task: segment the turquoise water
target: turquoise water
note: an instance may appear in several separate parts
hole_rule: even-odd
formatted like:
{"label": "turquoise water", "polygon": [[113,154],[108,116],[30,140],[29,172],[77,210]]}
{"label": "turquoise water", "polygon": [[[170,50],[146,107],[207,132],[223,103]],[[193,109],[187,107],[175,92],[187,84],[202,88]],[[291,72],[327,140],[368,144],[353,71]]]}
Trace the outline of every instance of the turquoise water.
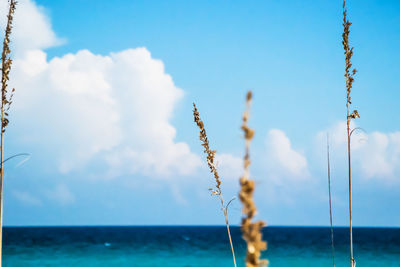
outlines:
{"label": "turquoise water", "polygon": [[[225,227],[177,227],[5,227],[4,232],[3,262],[5,266],[158,266],[167,267],[212,266],[231,267],[233,264]],[[264,233],[265,238],[268,242],[268,250],[263,254],[270,262],[270,267],[297,266],[332,266],[332,258],[330,240],[330,228],[294,227],[266,227]],[[354,233],[354,254],[357,261],[357,267],[382,266],[400,266],[400,228],[355,228]],[[335,228],[335,260],[336,266],[349,266],[348,228]],[[241,239],[239,227],[232,227],[233,241],[236,249],[238,266],[244,266],[245,244]]]}

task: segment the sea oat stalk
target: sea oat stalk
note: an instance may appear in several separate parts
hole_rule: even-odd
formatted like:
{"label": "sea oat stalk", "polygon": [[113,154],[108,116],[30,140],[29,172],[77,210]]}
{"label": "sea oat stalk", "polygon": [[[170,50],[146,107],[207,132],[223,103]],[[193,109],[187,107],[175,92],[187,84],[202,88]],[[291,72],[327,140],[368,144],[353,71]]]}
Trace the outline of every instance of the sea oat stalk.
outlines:
{"label": "sea oat stalk", "polygon": [[352,190],[351,167],[351,136],[354,130],[350,130],[350,123],[352,119],[360,118],[358,111],[354,110],[350,115],[349,107],[352,103],[350,94],[351,94],[352,85],[354,81],[354,75],[358,72],[354,68],[351,70],[352,66],[351,59],[353,55],[353,48],[354,47],[350,48],[349,43],[349,39],[350,27],[352,23],[347,19],[347,13],[345,0],[343,2],[343,24],[344,30],[342,36],[343,39],[342,42],[344,48],[345,60],[346,65],[345,72],[346,83],[347,99],[346,105],[347,109],[347,139],[348,161],[348,167],[349,189],[349,206],[350,228],[350,259],[351,267],[354,267],[355,261],[353,255],[353,246],[352,223]]}
{"label": "sea oat stalk", "polygon": [[329,141],[329,136],[327,133],[327,166],[328,180],[329,198],[329,204],[330,218],[331,236],[331,241],[332,255],[333,267],[335,267],[335,263],[334,244],[333,225],[332,207],[331,194],[331,185],[330,166],[330,160]]}
{"label": "sea oat stalk", "polygon": [[1,256],[2,246],[2,236],[3,214],[3,185],[4,169],[3,165],[4,141],[4,133],[7,126],[9,122],[8,118],[8,111],[10,107],[14,90],[13,88],[9,95],[7,91],[9,77],[12,61],[9,55],[10,55],[11,51],[9,46],[10,42],[10,37],[12,29],[13,16],[15,11],[16,5],[16,0],[11,0],[9,3],[9,9],[7,18],[7,22],[3,44],[2,57],[2,64],[1,68],[2,74],[2,92],[1,115],[1,141],[0,164],[0,267],[2,262]]}
{"label": "sea oat stalk", "polygon": [[255,187],[254,181],[249,178],[249,169],[250,163],[249,149],[251,141],[254,135],[254,130],[250,129],[248,126],[249,115],[252,95],[251,91],[248,91],[246,99],[246,110],[243,115],[243,123],[241,128],[244,132],[245,144],[244,169],[244,173],[240,180],[241,190],[239,194],[239,197],[243,205],[243,210],[244,217],[242,218],[241,227],[243,238],[247,243],[246,263],[246,267],[253,267],[266,266],[269,261],[260,259],[261,251],[266,250],[267,244],[262,239],[262,229],[266,224],[262,221],[251,222],[257,211],[256,206],[253,199],[253,195]]}
{"label": "sea oat stalk", "polygon": [[207,154],[207,160],[208,166],[215,179],[216,183],[215,189],[210,189],[212,195],[217,195],[220,199],[221,205],[224,215],[230,244],[233,258],[234,266],[236,267],[236,263],[234,249],[231,237],[229,225],[227,209],[230,202],[225,206],[222,194],[220,177],[217,170],[215,162],[215,155],[216,151],[210,149],[209,142],[203,122],[200,117],[199,113],[195,104],[193,102],[194,111],[193,109],[194,121],[200,129],[200,139],[204,148],[204,153]]}

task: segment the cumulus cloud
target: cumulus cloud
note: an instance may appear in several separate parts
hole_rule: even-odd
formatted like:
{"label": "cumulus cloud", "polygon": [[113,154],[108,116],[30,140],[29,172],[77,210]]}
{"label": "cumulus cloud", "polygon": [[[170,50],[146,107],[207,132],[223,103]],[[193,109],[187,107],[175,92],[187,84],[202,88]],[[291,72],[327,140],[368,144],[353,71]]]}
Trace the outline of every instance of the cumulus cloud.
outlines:
{"label": "cumulus cloud", "polygon": [[110,84],[104,79],[104,73],[108,65],[107,58],[96,56],[87,51],[82,51],[74,55],[70,54],[60,58],[55,58],[48,62],[45,53],[39,50],[32,50],[27,53],[25,57],[16,59],[15,62],[12,83],[17,89],[17,96],[13,106],[15,117],[14,124],[29,131],[18,131],[17,136],[22,139],[41,147],[57,160],[58,167],[63,172],[67,172],[74,168],[83,164],[98,152],[111,149],[121,141],[121,131],[119,123],[119,114],[116,108],[117,103],[112,97]]}
{"label": "cumulus cloud", "polygon": [[[317,132],[317,139],[321,142],[326,145],[326,136],[328,132],[330,143],[333,147],[338,147],[342,146],[347,143],[347,125],[345,121],[335,123],[332,127],[324,131]],[[355,124],[354,121],[351,121],[350,128],[355,129],[352,135],[352,139],[351,143],[352,149],[357,149],[364,145],[365,141],[367,138],[366,132]]]}
{"label": "cumulus cloud", "polygon": [[[352,135],[351,143],[352,153],[352,161],[353,169],[361,174],[361,178],[366,179],[383,179],[389,181],[395,180],[400,174],[400,149],[400,132],[382,133],[384,132],[375,131],[370,133],[362,131],[355,131]],[[347,155],[347,145],[346,122],[338,122],[327,131],[319,133],[317,138],[321,141],[328,131],[331,137],[331,144],[336,151],[336,154]],[[350,127],[353,129],[357,127],[353,122]]]}
{"label": "cumulus cloud", "polygon": [[[18,3],[17,10],[14,17],[14,26],[12,34],[12,38],[13,52],[19,54],[30,49],[45,49],[62,43],[63,41],[53,32],[49,18],[45,14],[45,9],[42,7],[29,0],[19,0]],[[0,0],[0,25],[3,30],[6,24],[6,17],[8,10],[8,0]]]}
{"label": "cumulus cloud", "polygon": [[265,142],[267,151],[267,164],[269,172],[269,176],[278,183],[283,183],[283,181],[287,181],[288,179],[293,181],[302,180],[308,179],[310,177],[308,167],[307,160],[305,156],[300,152],[292,148],[291,142],[284,132],[277,129],[273,129],[268,132],[267,137]]}
{"label": "cumulus cloud", "polygon": [[20,137],[50,148],[51,154],[59,156],[59,167],[61,171],[66,172],[85,163],[97,154],[102,153],[106,163],[117,171],[122,169],[134,173],[139,171],[148,174],[169,175],[173,173],[188,174],[199,165],[199,158],[192,153],[186,143],[174,141],[176,130],[170,123],[174,107],[183,95],[183,91],[175,86],[171,77],[165,73],[163,63],[152,58],[150,52],[144,48],[137,48],[111,54],[107,56],[95,55],[86,50],[47,61],[45,52],[38,50],[32,50],[24,57],[15,60],[13,84],[18,90],[18,98],[15,102],[16,125],[36,128],[34,132],[29,132],[29,137]]}
{"label": "cumulus cloud", "polygon": [[[16,88],[11,124],[25,131],[15,131],[14,136],[21,144],[32,145],[32,150],[39,148],[42,153],[47,153],[49,164],[55,164],[61,172],[66,173],[85,166],[94,159],[108,168],[105,175],[114,176],[136,173],[161,177],[176,175],[183,175],[191,173],[200,165],[200,158],[191,152],[189,147],[185,142],[175,142],[176,128],[170,123],[176,103],[183,98],[183,91],[174,84],[171,76],[165,73],[163,61],[154,59],[146,48],[129,49],[105,55],[96,55],[86,49],[73,54],[68,54],[48,60],[44,49],[60,42],[51,29],[50,24],[42,9],[29,0],[22,0],[18,7],[19,16],[15,18],[15,47],[23,47],[24,52],[15,56],[10,85]],[[28,23],[29,18],[34,22]]]}

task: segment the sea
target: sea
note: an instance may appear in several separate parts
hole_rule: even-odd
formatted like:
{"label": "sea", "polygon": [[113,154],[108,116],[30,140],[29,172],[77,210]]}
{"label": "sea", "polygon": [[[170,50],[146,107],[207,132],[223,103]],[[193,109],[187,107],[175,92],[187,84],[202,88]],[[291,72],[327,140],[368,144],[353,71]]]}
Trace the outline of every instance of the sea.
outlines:
{"label": "sea", "polygon": [[[192,267],[233,267],[233,261],[225,226],[95,226],[88,227],[5,227],[3,231],[3,266],[89,266]],[[297,266],[302,267],[333,266],[333,261],[330,227],[271,227],[264,228],[263,236],[268,243],[268,248],[263,254],[263,258],[268,259],[271,267],[284,267]],[[353,228],[354,242],[354,255],[357,267],[400,266],[400,228]],[[336,227],[334,231],[334,256],[335,266],[349,266],[349,229]],[[245,266],[244,261],[246,249],[246,243],[241,239],[240,227],[230,227],[236,254],[237,266]]]}

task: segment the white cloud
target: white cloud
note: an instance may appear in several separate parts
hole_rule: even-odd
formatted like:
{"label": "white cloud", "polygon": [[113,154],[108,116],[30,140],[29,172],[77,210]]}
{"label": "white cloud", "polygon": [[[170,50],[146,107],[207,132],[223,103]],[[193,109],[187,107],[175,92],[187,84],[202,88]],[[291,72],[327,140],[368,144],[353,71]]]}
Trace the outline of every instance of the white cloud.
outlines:
{"label": "white cloud", "polygon": [[[395,180],[400,174],[400,132],[385,133],[377,131],[369,133],[359,130],[361,131],[354,131],[351,138],[352,158],[352,164],[354,171],[360,173],[361,178],[366,179],[383,179],[387,181]],[[338,122],[327,131],[319,133],[317,138],[321,140],[326,137],[326,132],[329,132],[332,147],[336,150],[335,153],[341,155],[346,155],[346,161],[347,159],[347,145],[346,122]],[[357,128],[357,125],[352,122],[351,129]]]}
{"label": "white cloud", "polygon": [[[176,130],[170,122],[176,104],[183,96],[183,91],[174,84],[171,76],[165,73],[163,61],[154,59],[146,48],[129,49],[104,56],[94,54],[87,50],[81,50],[74,54],[68,54],[48,60],[43,49],[58,43],[47,17],[43,15],[43,9],[38,7],[32,1],[22,0],[18,7],[20,15],[15,17],[15,43],[17,47],[25,44],[23,53],[16,55],[11,75],[10,86],[15,87],[16,91],[11,112],[11,127],[16,127],[13,132],[14,138],[32,150],[40,149],[41,154],[47,154],[46,163],[55,165],[63,174],[84,167],[93,160],[100,161],[108,170],[101,175],[114,176],[137,173],[161,177],[190,174],[200,165],[200,158],[191,152],[189,147],[185,142],[175,142]],[[27,30],[29,34],[18,37]],[[33,19],[31,25],[25,20]],[[30,33],[32,24],[36,29]]]}
{"label": "white cloud", "polygon": [[216,161],[218,170],[222,180],[227,179],[234,181],[236,183],[238,183],[240,177],[243,173],[243,159],[226,153],[216,153]]}
{"label": "white cloud", "polygon": [[294,181],[308,179],[310,176],[306,157],[300,152],[293,149],[291,143],[289,139],[283,131],[277,129],[273,129],[268,132],[267,137],[265,142],[267,151],[266,164],[268,167],[269,172],[268,176],[269,176],[279,184],[283,184],[285,179],[285,181],[289,180]]}
{"label": "white cloud", "polygon": [[73,194],[65,184],[58,184],[54,189],[47,192],[47,195],[49,199],[55,201],[60,204],[62,205],[66,205],[73,204],[75,201],[75,197]]}
{"label": "white cloud", "polygon": [[394,167],[396,167],[391,163],[396,163],[392,159],[388,152],[389,147],[390,143],[390,136],[382,133],[374,132],[368,135],[368,139],[365,144],[357,150],[355,150],[356,160],[356,162],[360,163],[363,174],[368,178],[375,177],[380,177],[384,178],[393,176]]}
{"label": "white cloud", "polygon": [[25,57],[15,60],[13,76],[13,84],[17,89],[14,111],[18,119],[13,124],[26,128],[35,128],[35,132],[29,132],[27,136],[20,138],[25,140],[29,139],[37,144],[49,149],[50,153],[60,159],[59,166],[61,171],[66,172],[83,165],[96,155],[101,154],[106,160],[107,164],[113,168],[113,173],[119,173],[121,169],[129,173],[140,172],[151,175],[189,174],[200,164],[198,156],[194,155],[186,143],[174,141],[177,131],[169,122],[175,105],[181,98],[184,92],[175,86],[170,76],[165,73],[163,63],[152,58],[149,51],[143,47],[110,54],[106,56],[94,55],[90,51],[84,50],[47,61],[45,52],[39,50],[29,51]]}
{"label": "white cloud", "polygon": [[[17,55],[27,50],[34,49],[45,49],[62,43],[62,40],[59,39],[52,30],[49,18],[45,15],[45,11],[43,7],[36,5],[32,0],[18,0],[17,7],[14,18],[14,27],[12,33],[12,45],[16,50]],[[8,0],[0,0],[0,25],[3,30],[6,24],[6,15],[8,12]]]}
{"label": "white cloud", "polygon": [[[319,132],[317,135],[317,139],[325,145],[326,145],[326,136],[329,132],[329,137],[330,143],[333,147],[337,147],[342,146],[347,143],[347,125],[345,121],[341,121],[336,123],[331,127],[327,130]],[[367,138],[366,134],[363,129],[359,128],[352,120],[350,124],[350,129],[355,129],[352,134],[351,145],[352,149],[357,149],[361,147],[365,142]]]}
{"label": "white cloud", "polygon": [[119,115],[116,102],[111,95],[112,86],[104,79],[105,70],[109,66],[110,59],[106,57],[96,56],[87,51],[81,51],[74,55],[70,54],[60,58],[55,58],[48,62],[45,53],[39,50],[27,52],[26,57],[16,59],[12,76],[12,84],[17,90],[12,111],[16,118],[12,123],[20,129],[31,129],[31,131],[23,131],[17,132],[21,139],[29,141],[43,148],[51,158],[58,161],[58,166],[62,172],[67,172],[76,167],[84,164],[93,156],[100,151],[109,150],[119,143],[122,135],[119,123]]}
{"label": "white cloud", "polygon": [[30,206],[40,206],[42,205],[42,201],[38,198],[27,192],[22,191],[18,191],[14,190],[12,193],[15,198],[20,202],[23,204]]}

